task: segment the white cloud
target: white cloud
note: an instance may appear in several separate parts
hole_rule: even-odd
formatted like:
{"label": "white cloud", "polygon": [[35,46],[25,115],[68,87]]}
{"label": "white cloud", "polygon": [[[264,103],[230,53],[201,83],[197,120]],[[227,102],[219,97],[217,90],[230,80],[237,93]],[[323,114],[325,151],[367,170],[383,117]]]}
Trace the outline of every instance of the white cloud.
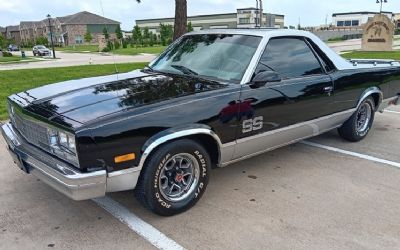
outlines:
{"label": "white cloud", "polygon": [[[264,0],[264,8],[266,12],[272,13],[285,14],[285,25],[297,25],[299,17],[303,26],[324,24],[327,14],[330,23],[332,13],[337,12],[362,11],[379,11],[379,6],[375,0],[336,0],[332,1],[314,0]],[[54,16],[61,16],[70,14],[85,10],[102,15],[100,0],[87,0],[81,1],[71,0],[67,1],[63,0],[0,0],[0,26],[16,24],[23,20],[39,20],[44,19],[47,14]],[[102,0],[105,16],[121,22],[123,29],[132,29],[135,19],[140,19],[164,17],[172,17],[174,14],[174,0],[144,0],[140,5],[134,0]],[[188,11],[189,15],[207,14],[235,12],[237,8],[250,7],[255,5],[255,0],[188,0]],[[384,9],[395,12],[400,12],[400,0],[389,0]]]}

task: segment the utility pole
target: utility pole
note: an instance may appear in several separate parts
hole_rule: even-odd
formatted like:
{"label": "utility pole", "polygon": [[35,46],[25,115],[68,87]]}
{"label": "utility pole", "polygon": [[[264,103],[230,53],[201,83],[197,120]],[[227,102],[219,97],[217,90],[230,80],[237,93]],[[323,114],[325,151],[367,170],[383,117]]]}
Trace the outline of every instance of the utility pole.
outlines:
{"label": "utility pole", "polygon": [[54,46],[53,35],[51,23],[51,16],[49,13],[47,16],[49,22],[49,26],[50,34],[51,42],[53,53],[53,58],[56,59],[55,50]]}

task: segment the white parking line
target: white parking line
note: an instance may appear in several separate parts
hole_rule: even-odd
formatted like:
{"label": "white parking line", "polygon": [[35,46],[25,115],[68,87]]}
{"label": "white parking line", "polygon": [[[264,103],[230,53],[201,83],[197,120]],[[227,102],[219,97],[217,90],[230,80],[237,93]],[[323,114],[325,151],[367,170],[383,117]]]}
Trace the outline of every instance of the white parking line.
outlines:
{"label": "white parking line", "polygon": [[400,112],[396,111],[389,110],[385,110],[384,113],[386,112],[389,113],[400,114]]}
{"label": "white parking line", "polygon": [[135,232],[151,243],[151,244],[159,249],[171,250],[180,249],[185,249],[173,240],[169,238],[151,225],[144,221],[117,202],[107,196],[102,198],[97,198],[92,200],[103,208],[116,218],[126,225]]}
{"label": "white parking line", "polygon": [[395,162],[367,155],[349,151],[333,147],[320,144],[308,141],[303,141],[300,143],[302,143],[306,145],[323,149],[343,154],[352,156],[371,161],[388,165],[398,168],[400,168],[400,163]]}

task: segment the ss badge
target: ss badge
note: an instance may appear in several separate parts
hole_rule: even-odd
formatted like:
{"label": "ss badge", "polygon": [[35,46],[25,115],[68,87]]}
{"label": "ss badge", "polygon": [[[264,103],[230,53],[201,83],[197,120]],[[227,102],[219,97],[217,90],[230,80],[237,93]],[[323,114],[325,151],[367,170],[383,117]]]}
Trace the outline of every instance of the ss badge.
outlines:
{"label": "ss badge", "polygon": [[261,130],[263,127],[263,118],[264,117],[260,116],[253,119],[244,120],[243,123],[243,128],[242,133],[248,133],[254,131]]}

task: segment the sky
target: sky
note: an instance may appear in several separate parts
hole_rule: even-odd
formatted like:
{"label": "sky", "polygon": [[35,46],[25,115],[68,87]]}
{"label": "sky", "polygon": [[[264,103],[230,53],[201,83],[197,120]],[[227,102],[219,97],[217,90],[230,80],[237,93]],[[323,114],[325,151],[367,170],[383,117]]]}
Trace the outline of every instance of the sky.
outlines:
{"label": "sky", "polygon": [[[131,30],[137,19],[141,19],[165,17],[170,17],[174,16],[174,0],[144,0],[140,5],[134,0],[21,0],[0,0],[0,26],[15,25],[22,21],[28,21],[41,20],[45,18],[48,13],[53,16],[62,16],[72,14],[81,11],[87,11],[102,15],[102,6],[106,17],[113,19],[122,23],[122,29],[127,30]],[[342,12],[363,11],[379,11],[380,6],[375,0],[271,0],[263,0],[265,12],[285,15],[285,26],[293,25],[295,26],[300,22],[302,26],[316,26],[325,23],[327,15],[329,24],[332,19],[332,13]],[[236,12],[236,8],[255,7],[256,0],[187,0],[188,4],[188,14],[192,15],[226,13],[231,13]],[[400,13],[400,0],[388,0],[388,3],[384,4],[384,10]]]}

